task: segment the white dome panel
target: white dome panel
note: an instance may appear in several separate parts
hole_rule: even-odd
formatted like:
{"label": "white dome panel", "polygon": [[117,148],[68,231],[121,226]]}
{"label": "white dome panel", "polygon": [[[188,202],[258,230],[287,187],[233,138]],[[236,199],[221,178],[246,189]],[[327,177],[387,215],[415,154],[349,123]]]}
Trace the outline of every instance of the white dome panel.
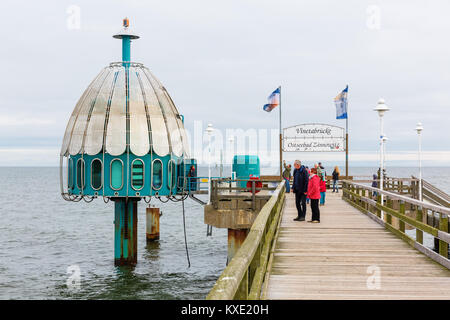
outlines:
{"label": "white dome panel", "polygon": [[73,129],[81,107],[86,97],[89,93],[91,89],[92,84],[96,82],[98,78],[102,75],[105,69],[96,76],[96,77],[86,89],[81,97],[78,101],[73,111],[66,127],[65,135],[64,136],[61,150],[60,155],[62,156],[66,156],[68,151],[68,148],[70,144],[72,136]]}
{"label": "white dome panel", "polygon": [[168,136],[171,143],[172,151],[176,156],[182,156],[182,147],[181,138],[176,120],[176,116],[172,110],[167,96],[165,93],[165,90],[159,82],[153,76],[146,68],[145,72],[150,82],[157,97],[163,116],[165,120],[168,132]]}
{"label": "white dome panel", "polygon": [[146,74],[141,70],[140,74],[140,78],[144,89],[146,102],[150,120],[151,140],[153,151],[158,155],[162,157],[170,153],[170,149],[167,131],[166,123],[162,113],[160,105],[157,97],[154,91]]}
{"label": "white dome panel", "polygon": [[98,94],[101,86],[105,77],[108,73],[106,69],[104,69],[100,77],[90,85],[90,90],[80,107],[76,121],[73,128],[71,142],[69,146],[69,152],[71,155],[75,155],[81,152],[85,133],[87,126],[89,116]]}
{"label": "white dome panel", "polygon": [[147,114],[142,91],[139,81],[137,77],[135,68],[131,68],[129,74],[129,102],[130,124],[130,151],[137,156],[143,156],[149,153],[150,148],[149,133],[147,118]]}
{"label": "white dome panel", "polygon": [[97,154],[102,151],[104,136],[104,130],[106,114],[109,99],[113,85],[113,81],[115,74],[118,70],[114,69],[110,69],[104,81],[97,97],[93,108],[91,114],[86,132],[86,136],[84,144],[84,151],[89,155],[93,155]]}
{"label": "white dome panel", "polygon": [[106,135],[105,150],[108,153],[114,156],[122,155],[126,149],[126,131],[127,127],[126,114],[126,92],[125,73],[125,69],[121,69],[118,74],[116,79],[110,104]]}
{"label": "white dome panel", "polygon": [[[64,156],[83,153],[94,155],[104,151],[114,156],[122,155],[127,149],[127,138],[132,153],[139,157],[152,152],[161,157],[171,154],[178,156],[189,157],[189,150],[186,132],[177,109],[164,87],[142,64],[133,63],[127,68],[121,63],[113,63],[108,67],[103,69],[87,88],[78,102],[69,120],[64,137],[60,154]],[[127,112],[127,96],[129,100]]]}

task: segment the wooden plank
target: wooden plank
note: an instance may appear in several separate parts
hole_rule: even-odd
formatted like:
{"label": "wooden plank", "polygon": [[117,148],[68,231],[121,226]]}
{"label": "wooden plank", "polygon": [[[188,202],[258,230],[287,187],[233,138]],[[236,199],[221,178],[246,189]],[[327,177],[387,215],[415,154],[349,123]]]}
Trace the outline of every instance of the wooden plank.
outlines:
{"label": "wooden plank", "polygon": [[[364,214],[340,198],[340,194],[327,192],[325,206],[321,206],[321,224],[292,221],[297,215],[293,194],[286,194],[286,201],[271,262],[271,268],[263,296],[269,299],[450,299],[450,271],[432,260],[400,239]],[[379,271],[379,288],[374,289],[370,284],[375,274],[374,269]],[[310,208],[307,212],[307,220],[310,219]]]}
{"label": "wooden plank", "polygon": [[259,260],[260,256],[254,256],[259,251],[258,249],[265,234],[266,228],[268,228],[274,213],[283,204],[285,188],[283,183],[280,183],[269,201],[265,205],[259,213],[250,230],[244,242],[233,258],[223,272],[208,295],[206,300],[228,300],[236,298],[243,299],[247,299],[249,282],[248,270],[254,258]]}

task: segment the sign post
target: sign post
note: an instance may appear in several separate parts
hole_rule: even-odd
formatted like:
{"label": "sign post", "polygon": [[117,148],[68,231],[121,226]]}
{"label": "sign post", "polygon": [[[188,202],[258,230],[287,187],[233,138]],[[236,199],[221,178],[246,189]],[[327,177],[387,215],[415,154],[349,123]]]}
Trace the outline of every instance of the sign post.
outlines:
{"label": "sign post", "polygon": [[346,176],[348,180],[348,177],[348,145],[348,116],[346,119],[346,127],[345,142],[346,160],[345,164],[346,172]]}
{"label": "sign post", "polygon": [[309,124],[301,124],[284,129],[284,135],[283,151],[288,152],[342,152],[347,151],[347,134],[343,128],[337,126],[317,123],[313,123]]}
{"label": "sign post", "polygon": [[281,86],[279,86],[280,95],[279,98],[279,147],[280,165],[280,179],[283,179],[282,172],[282,141],[282,131],[281,112]]}

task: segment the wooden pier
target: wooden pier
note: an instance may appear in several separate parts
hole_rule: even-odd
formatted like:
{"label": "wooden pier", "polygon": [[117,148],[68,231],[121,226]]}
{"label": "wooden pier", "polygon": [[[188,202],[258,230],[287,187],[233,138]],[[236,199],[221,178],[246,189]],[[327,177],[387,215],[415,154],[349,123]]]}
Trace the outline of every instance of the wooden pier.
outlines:
{"label": "wooden pier", "polygon": [[[267,276],[268,280],[262,296],[267,299],[450,299],[450,271],[415,249],[360,211],[342,199],[342,193],[333,193],[327,191],[326,206],[321,206],[321,224],[292,221],[297,215],[294,194],[287,194],[281,222]],[[311,211],[308,207],[307,220],[310,220]]]}
{"label": "wooden pier", "polygon": [[[209,300],[299,299],[450,299],[449,221],[450,207],[440,205],[441,201],[417,201],[417,180],[413,178],[390,178],[386,191],[368,186],[371,181],[342,181],[342,190],[337,194],[327,191],[326,205],[321,207],[321,224],[292,221],[296,214],[294,194],[285,194],[284,182],[280,182],[271,197],[259,212],[244,241],[225,269],[208,295]],[[434,194],[441,199],[444,194]],[[310,208],[306,217],[310,219]]]}

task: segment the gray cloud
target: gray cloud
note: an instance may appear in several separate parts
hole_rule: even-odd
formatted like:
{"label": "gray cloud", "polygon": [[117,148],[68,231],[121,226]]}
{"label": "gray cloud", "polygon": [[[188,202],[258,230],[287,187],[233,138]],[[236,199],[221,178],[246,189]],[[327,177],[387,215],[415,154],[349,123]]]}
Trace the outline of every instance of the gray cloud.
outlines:
{"label": "gray cloud", "polygon": [[[106,64],[120,59],[120,42],[110,36],[119,29],[123,17],[128,15],[134,28],[142,37],[133,43],[132,60],[143,62],[163,83],[171,94],[181,113],[185,115],[187,128],[192,129],[194,120],[202,119],[218,128],[278,128],[277,112],[266,113],[261,110],[266,98],[278,85],[282,85],[283,126],[306,122],[323,122],[344,126],[344,121],[335,120],[333,97],[349,83],[351,150],[375,152],[378,148],[378,117],[372,110],[379,98],[383,97],[392,109],[385,117],[386,134],[389,138],[388,151],[414,151],[417,145],[414,127],[419,119],[424,124],[423,143],[425,151],[450,151],[449,130],[446,126],[450,115],[450,46],[446,40],[450,30],[450,21],[447,17],[450,7],[449,1],[349,1],[208,1],[23,1],[2,1],[0,8],[3,13],[2,19],[0,56],[3,63],[3,76],[0,80],[0,148],[59,148],[67,121],[78,99],[88,84]],[[81,30],[67,30],[68,5],[78,5],[81,9]],[[366,25],[368,17],[366,10],[370,4],[380,7],[380,30],[371,30]]]}

